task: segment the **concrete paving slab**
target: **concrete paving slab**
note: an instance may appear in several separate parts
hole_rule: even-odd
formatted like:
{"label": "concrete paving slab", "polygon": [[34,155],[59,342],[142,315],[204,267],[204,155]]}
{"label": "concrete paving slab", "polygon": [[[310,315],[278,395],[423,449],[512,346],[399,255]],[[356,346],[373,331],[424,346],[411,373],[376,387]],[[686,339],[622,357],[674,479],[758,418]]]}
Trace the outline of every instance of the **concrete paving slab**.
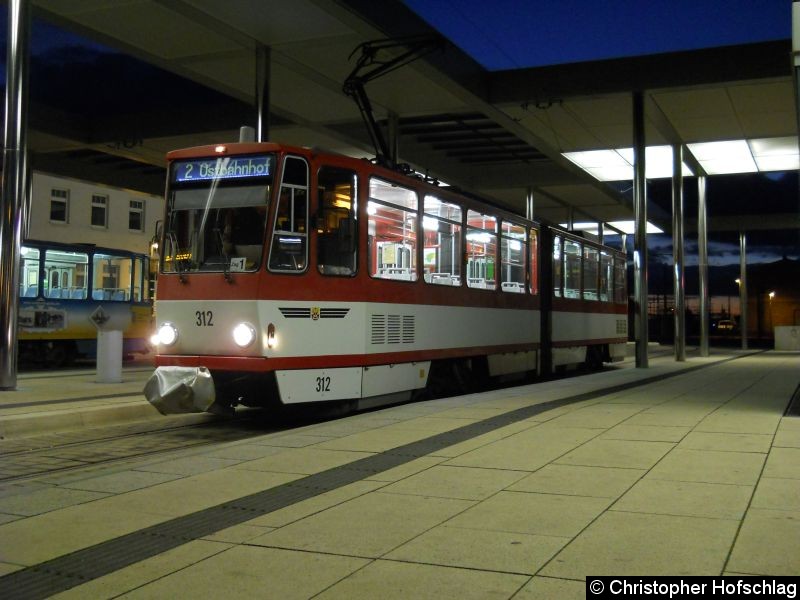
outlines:
{"label": "concrete paving slab", "polygon": [[[84,600],[88,598],[113,598],[174,573],[230,548],[231,544],[208,541],[192,541],[154,557],[140,562],[50,597],[54,600]],[[186,589],[187,594],[191,591]]]}
{"label": "concrete paving slab", "polygon": [[337,450],[326,450],[314,447],[293,448],[255,460],[251,460],[235,466],[235,470],[257,471],[302,474],[307,475],[317,473],[370,456],[372,453]]}
{"label": "concrete paving slab", "polygon": [[359,481],[299,502],[248,521],[249,525],[264,527],[278,528],[321,512],[383,487],[385,483],[370,481]]}
{"label": "concrete paving slab", "polygon": [[283,448],[275,446],[267,446],[261,445],[256,442],[236,443],[210,452],[205,453],[205,457],[240,461],[246,461],[258,459],[273,455],[282,452]]}
{"label": "concrete paving slab", "polygon": [[29,494],[12,496],[0,498],[0,511],[6,514],[22,516],[32,516],[107,497],[109,494],[91,491],[77,490],[53,487],[36,491]]}
{"label": "concrete paving slab", "polygon": [[385,431],[403,430],[407,429],[421,431],[431,435],[447,432],[472,423],[477,422],[477,418],[470,419],[460,418],[448,418],[437,413],[432,415],[402,421],[384,428]]}
{"label": "concrete paving slab", "polygon": [[599,430],[586,428],[547,427],[543,424],[504,438],[461,455],[448,461],[449,465],[528,471],[532,472],[574,449],[599,434]]}
{"label": "concrete paving slab", "polygon": [[416,495],[469,500],[483,500],[521,479],[526,474],[518,471],[510,471],[495,469],[478,469],[466,467],[450,466],[435,466],[420,473],[384,487],[384,491],[391,493]]}
{"label": "concrete paving slab", "polygon": [[765,434],[770,435],[774,434],[780,421],[780,415],[775,413],[760,414],[754,411],[742,410],[726,406],[727,410],[718,412],[708,416],[698,423],[696,431],[703,432]]}
{"label": "concrete paving slab", "polygon": [[98,508],[104,510],[108,507],[126,510],[136,510],[146,514],[156,515],[166,519],[193,513],[226,502],[298,479],[300,475],[281,473],[254,471],[249,471],[246,476],[242,476],[242,471],[228,469],[204,473],[111,497],[99,501]]}
{"label": "concrete paving slab", "polygon": [[32,566],[56,557],[136,531],[164,521],[165,517],[153,514],[148,514],[139,510],[107,507],[100,509],[96,503],[100,501],[70,507],[57,511],[42,514],[4,524],[0,533],[2,540],[4,561],[19,565]]}
{"label": "concrete paving slab", "polygon": [[773,446],[778,447],[785,447],[800,448],[800,426],[795,426],[791,423],[800,423],[800,418],[796,417],[784,417],[781,421],[773,442]]}
{"label": "concrete paving slab", "polygon": [[510,491],[518,491],[609,498],[617,499],[647,472],[643,470],[600,467],[591,467],[555,464],[549,464],[507,488]]}
{"label": "concrete paving slab", "polygon": [[528,580],[528,576],[504,574],[467,569],[379,560],[340,582],[318,596],[318,600],[354,600],[358,599],[407,600],[411,598],[435,598],[443,600],[507,600]]}
{"label": "concrete paving slab", "polygon": [[533,575],[553,556],[569,542],[571,538],[458,528],[443,525],[434,528],[387,554],[384,558],[419,563],[468,568],[482,570]]}
{"label": "concrete paving slab", "polygon": [[358,497],[249,541],[251,544],[362,557],[379,557],[420,534],[472,506],[474,502],[462,500],[392,494],[380,491]]}
{"label": "concrete paving slab", "polygon": [[511,436],[522,431],[526,431],[540,424],[529,420],[519,422],[514,423],[459,443],[436,450],[431,456],[447,458],[454,458],[490,444],[497,441]]}
{"label": "concrete paving slab", "polygon": [[691,427],[685,426],[632,425],[627,421],[608,430],[599,436],[599,439],[612,439],[638,441],[650,441],[679,442],[691,431]]}
{"label": "concrete paving slab", "polygon": [[387,482],[392,482],[401,480],[428,469],[447,460],[445,457],[433,456],[425,456],[416,459],[394,468],[366,477],[364,481]]}
{"label": "concrete paving slab", "polygon": [[258,526],[250,524],[241,524],[223,529],[215,533],[203,537],[204,540],[220,542],[232,544],[242,544],[247,542],[252,539],[274,530],[274,528],[268,527]]}
{"label": "concrete paving slab", "polygon": [[800,510],[800,479],[783,479],[771,478],[762,476],[758,483],[751,503],[751,507],[756,508],[780,510],[796,511]]}
{"label": "concrete paving slab", "polygon": [[635,512],[655,514],[704,517],[742,520],[753,492],[753,486],[658,480],[646,478],[639,481],[609,509],[614,511]]}
{"label": "concrete paving slab", "polygon": [[586,597],[586,586],[585,581],[578,581],[536,576],[528,583],[514,596],[514,600],[584,600]]}
{"label": "concrete paving slab", "polygon": [[505,491],[497,494],[458,515],[448,522],[449,526],[474,529],[563,537],[574,537],[611,504],[611,499],[601,498]]}
{"label": "concrete paving slab", "polygon": [[603,514],[542,569],[539,575],[579,580],[588,575],[640,575],[644,573],[650,576],[675,575],[705,575],[721,573],[740,522],[733,520],[617,512],[610,511]]}
{"label": "concrete paving slab", "polygon": [[746,515],[729,560],[726,569],[740,573],[779,576],[783,575],[796,577],[800,571],[800,511],[787,511],[750,508]]}
{"label": "concrete paving slab", "polygon": [[644,405],[638,404],[613,404],[601,403],[571,411],[558,417],[549,422],[550,425],[573,427],[583,427],[605,429],[615,426],[637,413],[648,408]]}
{"label": "concrete paving slab", "polygon": [[347,450],[357,452],[382,452],[399,446],[418,441],[431,435],[427,432],[416,429],[387,429],[391,426],[356,433],[317,444],[316,448],[324,450]]}
{"label": "concrete paving slab", "polygon": [[296,433],[298,434],[286,434],[265,436],[251,442],[254,445],[261,445],[267,447],[290,448],[298,448],[312,446],[328,440],[336,439],[337,436],[329,436],[305,434]]}
{"label": "concrete paving slab", "polygon": [[222,469],[239,464],[241,460],[235,460],[215,458],[203,455],[178,458],[174,457],[168,460],[153,461],[146,465],[141,466],[139,470],[147,472],[173,474],[184,476],[190,476]]}
{"label": "concrete paving slab", "polygon": [[149,487],[184,477],[175,473],[152,473],[145,471],[128,470],[109,474],[68,481],[61,484],[62,488],[77,490],[84,490],[96,492],[105,492],[111,494],[121,494]]}
{"label": "concrete paving slab", "polygon": [[666,404],[653,407],[637,414],[627,420],[625,424],[634,425],[677,426],[694,427],[710,413],[718,408],[720,404],[709,403],[672,401]]}
{"label": "concrete paving slab", "polygon": [[770,448],[773,438],[771,434],[732,433],[706,432],[696,430],[686,435],[676,447],[680,449],[752,452],[767,454]]}
{"label": "concrete paving slab", "polygon": [[677,481],[690,481],[712,483],[734,484],[754,486],[760,475],[766,457],[762,454],[744,452],[692,450],[675,449],[662,459],[645,477],[650,478]]}
{"label": "concrete paving slab", "polygon": [[345,556],[337,556],[253,546],[236,546],[228,550],[210,557],[121,596],[126,599],[133,600],[143,598],[179,598],[183,597],[200,598],[279,598],[283,600],[306,600],[325,590],[349,574],[363,567],[368,561],[363,559]]}
{"label": "concrete paving slab", "polygon": [[596,439],[587,442],[575,450],[559,458],[556,462],[562,464],[638,469],[649,469],[674,447],[673,443],[663,442]]}
{"label": "concrete paving slab", "polygon": [[800,448],[772,448],[768,456],[763,475],[764,477],[781,478],[800,479]]}

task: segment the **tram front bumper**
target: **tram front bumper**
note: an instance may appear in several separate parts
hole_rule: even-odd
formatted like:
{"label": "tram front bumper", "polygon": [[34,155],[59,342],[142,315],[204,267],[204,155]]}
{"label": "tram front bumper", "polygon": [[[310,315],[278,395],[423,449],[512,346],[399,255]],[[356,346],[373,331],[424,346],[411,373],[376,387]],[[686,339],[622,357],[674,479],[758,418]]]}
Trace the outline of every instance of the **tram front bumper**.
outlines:
{"label": "tram front bumper", "polygon": [[192,413],[213,411],[212,406],[216,399],[216,394],[213,379],[208,369],[204,367],[161,366],[157,368],[146,384],[143,391],[148,401],[163,415]]}

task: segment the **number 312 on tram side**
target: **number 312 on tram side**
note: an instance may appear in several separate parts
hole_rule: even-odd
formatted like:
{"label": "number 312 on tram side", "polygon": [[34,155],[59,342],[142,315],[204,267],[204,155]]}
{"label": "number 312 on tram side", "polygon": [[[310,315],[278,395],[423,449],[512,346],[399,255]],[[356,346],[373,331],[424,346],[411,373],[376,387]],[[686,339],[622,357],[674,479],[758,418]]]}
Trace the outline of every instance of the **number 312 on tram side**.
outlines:
{"label": "number 312 on tram side", "polygon": [[237,404],[254,406],[349,400],[359,405],[405,400],[416,392],[457,393],[486,378],[581,363],[597,364],[623,359],[627,337],[627,302],[624,255],[607,247],[525,219],[481,201],[362,160],[313,150],[268,143],[235,143],[169,152],[169,172],[157,303],[157,368],[144,393],[161,412],[226,411]]}

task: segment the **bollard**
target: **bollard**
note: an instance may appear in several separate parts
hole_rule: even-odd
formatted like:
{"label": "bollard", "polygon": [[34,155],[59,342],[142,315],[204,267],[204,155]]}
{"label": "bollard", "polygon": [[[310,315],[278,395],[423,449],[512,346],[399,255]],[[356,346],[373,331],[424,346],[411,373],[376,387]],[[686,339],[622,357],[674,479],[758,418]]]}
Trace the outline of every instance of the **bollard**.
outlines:
{"label": "bollard", "polygon": [[104,331],[98,330],[97,343],[96,378],[96,383],[118,383],[122,382],[123,333],[119,330],[114,330]]}

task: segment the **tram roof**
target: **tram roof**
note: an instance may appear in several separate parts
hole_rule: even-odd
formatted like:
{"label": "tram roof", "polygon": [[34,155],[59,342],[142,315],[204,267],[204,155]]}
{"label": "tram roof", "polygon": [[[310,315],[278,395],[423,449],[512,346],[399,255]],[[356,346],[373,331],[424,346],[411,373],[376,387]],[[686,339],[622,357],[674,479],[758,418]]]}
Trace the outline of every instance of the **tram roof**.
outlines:
{"label": "tram roof", "polygon": [[[572,207],[575,220],[625,221],[633,217],[629,195],[619,186],[593,177],[564,153],[626,148],[632,145],[631,91],[645,89],[647,146],[751,139],[767,149],[796,142],[797,124],[789,39],[663,54],[491,72],[451,44],[366,86],[379,119],[391,113],[398,115],[400,159],[437,178],[494,199],[516,213],[524,214],[526,192],[533,189],[537,218],[563,223]],[[271,140],[302,146],[321,146],[350,156],[367,157],[373,152],[355,104],[342,93],[342,83],[355,64],[349,55],[363,41],[438,33],[400,1],[242,0],[221,3],[214,0],[118,2],[33,0],[36,16],[128,55],[116,63],[123,68],[131,56],[176,75],[155,86],[142,82],[144,90],[116,88],[112,79],[102,96],[114,99],[106,110],[60,105],[58,96],[32,105],[30,142],[36,169],[161,193],[165,152],[173,149],[237,140],[239,125],[254,123],[255,48],[258,43],[271,48]],[[668,231],[669,212],[652,204],[649,217]],[[798,215],[774,214],[774,225],[800,224]],[[741,227],[744,219],[731,214],[724,227]],[[701,148],[692,153],[700,161]]]}

